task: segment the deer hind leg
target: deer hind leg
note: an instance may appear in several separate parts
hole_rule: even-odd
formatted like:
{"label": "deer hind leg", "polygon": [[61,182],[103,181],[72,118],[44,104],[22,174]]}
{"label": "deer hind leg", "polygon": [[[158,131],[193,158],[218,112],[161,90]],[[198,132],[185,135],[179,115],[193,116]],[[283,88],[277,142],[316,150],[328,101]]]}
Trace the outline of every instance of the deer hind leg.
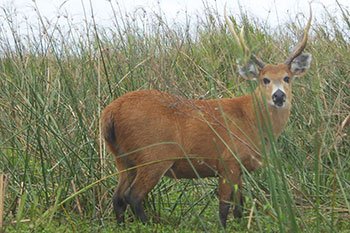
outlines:
{"label": "deer hind leg", "polygon": [[130,186],[134,179],[136,175],[135,170],[132,169],[128,170],[128,164],[127,166],[126,160],[116,159],[116,165],[119,172],[119,178],[117,187],[113,195],[113,209],[118,223],[123,223],[124,221],[124,214],[126,210],[127,206],[127,203],[125,199],[125,193],[126,191]]}
{"label": "deer hind leg", "polygon": [[142,167],[142,163],[137,169],[137,173],[135,178],[132,184],[127,190],[125,194],[125,198],[127,202],[131,207],[134,213],[137,217],[139,219],[144,223],[146,223],[148,219],[144,211],[143,205],[143,201],[146,196],[154,187],[159,181],[166,171],[172,166],[173,162],[171,161],[165,161],[157,163],[143,166]]}
{"label": "deer hind leg", "polygon": [[124,194],[129,187],[132,182],[132,181],[135,176],[131,173],[132,174],[127,174],[127,172],[122,172],[119,177],[119,181],[116,189],[113,195],[113,209],[116,215],[117,222],[119,223],[123,223],[124,221],[124,214],[127,207],[127,202],[126,202]]}

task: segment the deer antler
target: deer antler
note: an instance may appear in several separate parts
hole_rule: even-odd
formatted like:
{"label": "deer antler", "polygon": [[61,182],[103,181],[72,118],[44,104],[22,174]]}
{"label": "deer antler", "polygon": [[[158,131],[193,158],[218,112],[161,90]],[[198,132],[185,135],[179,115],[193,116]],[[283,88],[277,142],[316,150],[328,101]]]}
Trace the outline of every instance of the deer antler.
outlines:
{"label": "deer antler", "polygon": [[246,57],[250,56],[250,59],[262,69],[265,65],[265,63],[259,58],[253,54],[251,54],[250,50],[245,42],[244,37],[244,26],[241,28],[240,35],[237,34],[231,21],[227,16],[226,7],[226,3],[224,9],[224,14],[225,20],[231,33],[236,41],[242,49]]}
{"label": "deer antler", "polygon": [[303,37],[302,39],[297,45],[293,51],[285,61],[284,63],[288,65],[290,65],[294,59],[302,53],[306,46],[306,45],[308,38],[308,33],[310,29],[311,25],[312,17],[312,13],[311,4],[309,4],[309,8],[310,14],[307,25],[306,26],[304,30]]}

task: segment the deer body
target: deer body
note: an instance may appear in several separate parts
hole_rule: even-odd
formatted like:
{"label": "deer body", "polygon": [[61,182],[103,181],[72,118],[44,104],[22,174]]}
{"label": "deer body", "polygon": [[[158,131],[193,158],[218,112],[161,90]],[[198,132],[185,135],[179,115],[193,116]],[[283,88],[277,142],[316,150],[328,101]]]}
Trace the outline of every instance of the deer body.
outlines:
{"label": "deer body", "polygon": [[[233,200],[235,202],[234,217],[242,217],[243,198],[241,194],[242,184],[242,171],[243,167],[249,171],[254,171],[262,165],[262,159],[261,154],[264,149],[268,149],[268,129],[276,139],[282,132],[290,115],[291,101],[291,82],[294,77],[303,75],[310,66],[311,54],[301,54],[306,42],[307,29],[304,34],[303,41],[285,63],[274,65],[267,65],[253,56],[255,63],[250,63],[245,67],[240,69],[240,75],[247,79],[255,79],[260,83],[254,93],[240,97],[208,100],[193,100],[154,90],[130,92],[120,97],[107,106],[102,113],[101,120],[102,134],[110,151],[114,154],[117,168],[119,172],[119,182],[113,197],[113,206],[118,222],[124,221],[124,212],[129,204],[134,213],[141,221],[146,222],[147,218],[142,205],[143,200],[164,175],[174,178],[188,178],[219,177],[219,215],[222,226],[226,225],[227,216]],[[307,27],[310,27],[311,15]]]}
{"label": "deer body", "polygon": [[[113,132],[116,141],[106,142],[111,143],[110,147],[115,147],[114,143],[118,143],[118,149],[120,154],[131,153],[126,159],[136,166],[140,164],[140,158],[136,156],[139,152],[131,152],[138,150],[157,150],[161,148],[172,153],[172,165],[166,175],[173,176],[177,178],[198,178],[187,160],[190,159],[200,177],[216,176],[220,159],[232,159],[232,152],[227,154],[227,158],[223,155],[226,150],[245,151],[249,158],[242,157],[245,166],[251,170],[255,170],[260,162],[259,145],[260,141],[258,129],[253,106],[253,97],[249,95],[231,99],[201,100],[190,100],[158,91],[152,90],[132,92],[125,95],[112,102],[104,111],[102,122],[113,122],[113,125],[104,125],[109,128],[103,132]],[[160,160],[158,162],[169,160],[169,153],[163,154],[157,153],[157,157],[153,155],[149,158],[143,158],[143,163]],[[250,155],[255,155],[251,162]],[[289,110],[283,109],[283,112]]]}

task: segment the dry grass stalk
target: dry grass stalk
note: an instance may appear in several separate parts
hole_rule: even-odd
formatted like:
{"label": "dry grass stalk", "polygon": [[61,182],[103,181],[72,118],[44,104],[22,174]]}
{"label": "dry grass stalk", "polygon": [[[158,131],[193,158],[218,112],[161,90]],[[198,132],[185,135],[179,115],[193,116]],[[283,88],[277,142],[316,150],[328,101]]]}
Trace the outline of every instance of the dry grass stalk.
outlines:
{"label": "dry grass stalk", "polygon": [[4,209],[4,205],[5,189],[5,174],[0,174],[0,232],[3,232],[3,223]]}
{"label": "dry grass stalk", "polygon": [[[81,206],[80,201],[77,195],[76,198],[76,203],[78,211],[81,217],[83,214],[83,212]],[[74,182],[72,179],[71,184],[72,188],[75,194],[76,192],[77,194],[77,190]]]}

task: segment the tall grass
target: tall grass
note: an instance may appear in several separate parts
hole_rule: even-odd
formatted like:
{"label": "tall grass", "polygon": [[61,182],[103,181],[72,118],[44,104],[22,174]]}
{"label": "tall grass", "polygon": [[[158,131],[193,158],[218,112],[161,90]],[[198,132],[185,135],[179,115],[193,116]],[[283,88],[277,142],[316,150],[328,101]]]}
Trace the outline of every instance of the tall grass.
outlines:
{"label": "tall grass", "polygon": [[[93,22],[75,26],[67,19],[69,30],[64,30],[57,22],[49,23],[38,13],[38,25],[27,24],[27,33],[20,33],[17,29],[15,12],[3,8],[0,48],[0,137],[0,172],[7,174],[8,182],[5,203],[5,226],[8,231],[37,231],[44,228],[50,231],[116,230],[123,231],[165,231],[176,228],[182,231],[216,231],[219,226],[215,179],[188,180],[176,181],[164,178],[151,194],[147,203],[155,223],[144,226],[136,222],[128,222],[125,228],[116,226],[111,208],[111,198],[118,174],[101,141],[99,126],[100,110],[115,98],[129,91],[143,89],[157,89],[192,98],[217,98],[240,95],[249,92],[254,87],[254,83],[245,83],[237,77],[236,61],[239,57],[239,50],[228,33],[218,12],[208,8],[204,16],[198,17],[199,25],[194,31],[188,30],[194,25],[168,25],[161,15],[154,14],[151,20],[144,20],[141,15],[135,15],[135,19],[125,16],[116,8],[113,28],[101,28]],[[265,167],[253,174],[246,174],[244,193],[246,197],[245,218],[240,222],[229,217],[228,231],[292,232],[341,232],[349,228],[350,206],[350,163],[349,122],[350,106],[350,43],[350,15],[347,9],[339,5],[343,17],[335,22],[330,16],[313,24],[307,50],[313,54],[313,64],[306,77],[293,82],[294,97],[291,118],[281,138],[273,144]],[[275,30],[264,27],[257,21],[242,14],[238,24],[245,24],[247,37],[251,46],[266,62],[282,62],[304,25],[289,23]],[[3,33],[9,28],[11,35]]]}

